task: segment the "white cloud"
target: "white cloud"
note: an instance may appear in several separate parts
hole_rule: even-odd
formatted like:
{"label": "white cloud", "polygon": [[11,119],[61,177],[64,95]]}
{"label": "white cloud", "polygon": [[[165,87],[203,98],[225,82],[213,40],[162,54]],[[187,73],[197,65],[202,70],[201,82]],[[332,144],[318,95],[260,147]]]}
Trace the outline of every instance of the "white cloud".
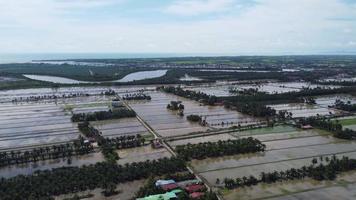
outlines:
{"label": "white cloud", "polygon": [[[58,0],[12,0],[7,2],[0,0],[0,51],[5,52],[147,52],[214,53],[247,54],[315,53],[323,51],[355,50],[355,45],[348,41],[356,41],[356,35],[351,33],[356,32],[356,22],[351,20],[329,20],[334,19],[352,18],[356,20],[356,13],[355,8],[344,3],[340,0],[256,0],[257,4],[243,9],[234,15],[235,5],[228,8],[222,6],[212,7],[204,4],[202,8],[198,6],[191,6],[186,13],[209,13],[229,10],[229,16],[220,15],[213,19],[201,19],[192,21],[158,20],[151,22],[118,18],[114,17],[104,21],[82,18],[74,20],[67,15],[63,16],[64,10],[74,12],[78,9],[91,9],[89,5],[81,5],[88,1],[80,0],[75,4]],[[97,0],[93,0],[90,5],[103,5]],[[109,0],[105,3],[116,3],[119,1]],[[224,3],[234,4],[231,0]],[[162,15],[163,18],[171,15]]]}
{"label": "white cloud", "polygon": [[181,15],[186,16],[192,16],[204,14],[215,13],[224,11],[229,9],[232,4],[233,4],[233,0],[180,0],[174,2],[165,9],[165,12],[173,14]]}

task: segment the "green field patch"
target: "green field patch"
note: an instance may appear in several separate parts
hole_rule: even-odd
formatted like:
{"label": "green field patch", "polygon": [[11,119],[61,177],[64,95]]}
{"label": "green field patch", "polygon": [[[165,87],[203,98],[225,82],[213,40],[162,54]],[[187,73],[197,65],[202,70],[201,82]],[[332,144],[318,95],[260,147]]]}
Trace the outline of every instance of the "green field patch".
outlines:
{"label": "green field patch", "polygon": [[269,127],[254,129],[244,131],[233,133],[233,134],[237,136],[242,135],[258,135],[265,134],[278,133],[289,132],[298,131],[298,129],[294,127],[286,125],[278,125],[280,126]]}
{"label": "green field patch", "polygon": [[356,125],[356,118],[348,118],[346,119],[337,119],[341,125],[346,126],[352,125]]}

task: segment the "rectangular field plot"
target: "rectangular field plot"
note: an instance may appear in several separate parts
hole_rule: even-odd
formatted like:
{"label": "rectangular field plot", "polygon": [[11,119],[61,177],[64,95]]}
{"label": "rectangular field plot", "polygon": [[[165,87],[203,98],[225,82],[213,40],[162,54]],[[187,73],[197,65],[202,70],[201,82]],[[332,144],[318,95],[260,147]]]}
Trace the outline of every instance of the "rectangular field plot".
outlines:
{"label": "rectangular field plot", "polygon": [[350,200],[355,199],[356,193],[355,194],[356,186],[356,172],[352,171],[354,172],[350,172],[339,174],[336,180],[330,181],[318,181],[310,179],[287,181],[279,182],[271,184],[260,184],[256,186],[240,188],[224,192],[224,199],[229,200],[242,199],[240,200],[261,199],[283,200],[316,199],[324,199],[328,200],[341,199]]}
{"label": "rectangular field plot", "polygon": [[303,117],[307,117],[319,115],[324,116],[336,114],[338,114],[341,112],[325,107],[321,107],[316,105],[298,104],[279,104],[277,105],[269,105],[269,107],[273,108],[278,111],[283,110],[287,111],[292,113],[292,117],[294,118]]}
{"label": "rectangular field plot", "polygon": [[206,142],[216,142],[220,140],[224,141],[225,140],[232,140],[236,139],[235,137],[229,134],[225,133],[225,134],[212,135],[208,136],[204,136],[193,138],[177,140],[169,142],[169,144],[173,147],[180,145],[185,145],[189,143],[192,144],[194,144]]}
{"label": "rectangular field plot", "polygon": [[292,147],[288,148],[284,148],[267,151],[258,153],[242,155],[219,157],[221,158],[210,158],[203,160],[193,160],[192,163],[194,167],[197,171],[202,172],[217,170],[221,170],[227,168],[235,168],[248,165],[256,165],[264,163],[277,162],[283,161],[287,160],[300,159],[308,157],[313,157],[323,155],[346,153],[356,151],[355,142],[350,142],[319,144],[318,145],[314,144],[309,146],[305,146],[303,141],[301,141],[298,148],[296,144],[291,144]]}
{"label": "rectangular field plot", "polygon": [[351,104],[355,104],[356,102],[356,98],[354,96],[350,95],[342,94],[343,95],[336,94],[338,95],[330,95],[322,96],[315,98],[316,103],[321,106],[325,107],[334,105],[335,101],[338,100],[344,101],[346,104],[349,100],[351,103]]}
{"label": "rectangular field plot", "polygon": [[133,135],[140,134],[144,136],[145,135],[151,135],[145,127],[135,118],[124,118],[122,119],[109,120],[101,121],[91,122],[91,126],[92,125],[97,129],[102,132],[103,136],[106,137],[112,138],[113,137],[119,137],[125,135]]}
{"label": "rectangular field plot", "polygon": [[279,126],[260,128],[252,129],[244,131],[240,131],[232,133],[231,134],[235,136],[247,136],[264,135],[278,133],[285,133],[289,132],[298,131],[298,129],[291,126],[285,125],[277,125]]}
{"label": "rectangular field plot", "polygon": [[257,89],[261,92],[265,92],[270,94],[275,93],[284,93],[288,92],[299,91],[304,87],[308,87],[313,88],[318,86],[305,82],[293,82],[287,83],[269,82],[271,83],[251,84],[241,84],[227,83],[223,85],[202,85],[194,87],[186,87],[185,89],[191,90],[193,91],[202,92],[210,95],[219,96],[232,96],[237,94],[231,93],[228,91],[231,89],[236,89],[240,90],[249,89]]}
{"label": "rectangular field plot", "polygon": [[10,103],[6,103],[1,105],[0,112],[0,148],[3,149],[12,148],[35,145],[54,143],[67,142],[72,140],[78,138],[79,134],[76,124],[71,122],[69,114],[64,112],[60,106],[53,103],[41,104],[24,104],[18,105]]}
{"label": "rectangular field plot", "polygon": [[85,165],[94,164],[97,162],[103,162],[104,160],[102,153],[98,152],[94,152],[96,153],[85,154],[87,155],[73,156],[71,158],[71,162],[69,163],[67,158],[56,159],[41,161],[36,162],[38,163],[29,163],[25,164],[8,166],[0,168],[0,177],[8,178],[22,174],[23,175],[28,175],[38,170],[47,170],[55,168],[64,167],[77,166],[81,166]]}
{"label": "rectangular field plot", "polygon": [[48,88],[28,89],[10,90],[4,91],[0,91],[0,102],[11,102],[14,98],[18,98],[22,97],[24,98],[32,96],[54,95],[59,96],[72,94],[76,94],[80,93],[92,95],[97,95],[110,89],[115,91],[118,95],[123,94],[131,92],[137,92],[145,90],[152,90],[155,88],[151,86],[142,87],[138,86],[120,86],[118,87],[75,87],[53,88]]}
{"label": "rectangular field plot", "polygon": [[[346,199],[355,199],[356,195],[356,183],[354,182],[356,177],[355,177],[354,173],[348,173],[348,178],[345,178],[346,174],[344,175],[340,178],[339,177],[336,183],[327,182],[330,184],[330,185],[319,183],[318,186],[314,185],[313,190],[307,189],[307,188],[301,191],[297,191],[296,193],[288,195],[281,197],[272,198],[272,200],[288,200],[311,199],[321,199],[325,200]],[[352,182],[349,181],[348,180],[346,184],[343,179],[347,179],[351,177],[353,178]]]}
{"label": "rectangular field plot", "polygon": [[127,163],[138,162],[142,162],[148,160],[155,160],[161,158],[167,157],[171,157],[171,155],[165,148],[155,149],[150,146],[152,145],[147,145],[141,147],[131,148],[118,150],[117,152],[120,158],[117,162],[119,164],[123,165]]}
{"label": "rectangular field plot", "polygon": [[[301,130],[291,130],[284,133],[280,132],[277,132],[288,128],[281,126],[275,130],[271,129],[264,134],[262,133],[258,134],[254,133],[253,137],[261,140],[266,146],[266,152],[254,153],[232,156],[227,156],[216,158],[209,158],[202,160],[195,160],[191,161],[191,164],[198,173],[211,184],[217,186],[221,186],[220,184],[216,184],[216,178],[223,180],[225,177],[234,178],[252,175],[257,176],[262,172],[270,172],[276,170],[284,170],[301,167],[306,165],[310,165],[311,161],[314,157],[337,155],[338,156],[347,156],[351,158],[356,158],[356,149],[355,142],[342,140],[332,137],[329,133],[317,130],[299,131]],[[249,136],[241,136],[245,138]],[[256,132],[258,130],[251,130]]]}
{"label": "rectangular field plot", "polygon": [[[152,101],[134,102],[129,102],[131,107],[154,129],[161,135],[165,137],[189,134],[188,133],[205,131],[210,127],[203,127],[196,123],[188,122],[185,116],[192,114],[201,115],[209,124],[213,124],[217,127],[222,127],[221,122],[228,122],[241,123],[247,122],[248,123],[252,123],[259,120],[249,116],[243,115],[235,111],[228,110],[223,107],[202,106],[197,102],[184,98],[169,94],[158,92],[154,92],[150,93]],[[182,103],[185,107],[184,111],[185,115],[184,117],[178,116],[177,112],[168,110],[166,107],[171,101],[182,101]]]}

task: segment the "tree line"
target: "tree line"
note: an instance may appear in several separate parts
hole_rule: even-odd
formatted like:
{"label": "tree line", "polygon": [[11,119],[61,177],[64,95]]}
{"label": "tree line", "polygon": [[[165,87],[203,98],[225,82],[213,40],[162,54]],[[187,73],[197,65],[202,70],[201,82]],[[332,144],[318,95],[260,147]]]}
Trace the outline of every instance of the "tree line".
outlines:
{"label": "tree line", "polygon": [[72,115],[71,120],[74,122],[95,121],[106,120],[112,119],[127,118],[131,117],[135,117],[136,115],[135,111],[124,108],[120,109],[116,109],[107,111],[99,111],[87,113],[76,113]]}
{"label": "tree line", "polygon": [[0,167],[16,164],[22,164],[26,163],[42,161],[52,159],[65,158],[69,158],[73,156],[80,155],[88,154],[94,152],[93,146],[89,143],[85,143],[83,138],[78,139],[80,140],[76,140],[72,143],[69,143],[49,146],[45,147],[35,148],[31,150],[21,151],[14,151],[0,152]]}
{"label": "tree line", "polygon": [[356,104],[351,104],[351,102],[349,101],[345,103],[345,102],[339,99],[337,99],[334,104],[333,107],[340,110],[351,112],[355,112],[356,110]]}
{"label": "tree line", "polygon": [[123,100],[151,100],[151,96],[147,95],[143,93],[137,93],[133,94],[127,94],[122,97]]}
{"label": "tree line", "polygon": [[337,94],[344,94],[356,92],[356,87],[351,87],[329,88],[325,88],[317,87],[315,88],[305,88],[299,91],[294,91],[290,92],[282,93],[271,94],[258,92],[254,95],[240,95],[223,97],[219,97],[219,100],[222,100],[232,102],[253,102],[276,103],[306,103],[306,97],[326,95]]}
{"label": "tree line", "polygon": [[84,97],[101,95],[112,96],[116,95],[116,92],[113,90],[109,89],[109,90],[102,91],[101,93],[97,94],[83,93],[81,92],[73,93],[58,95],[52,94],[54,95],[43,95],[33,96],[23,97],[19,97],[12,99],[12,103],[23,102],[37,101],[46,100],[67,99],[69,98]]}
{"label": "tree line", "polygon": [[173,157],[174,158],[166,158],[150,161],[138,162],[122,165],[118,165],[114,163],[102,162],[90,165],[85,165],[81,167],[63,167],[50,170],[37,171],[30,175],[19,175],[8,179],[2,178],[0,180],[0,195],[2,200],[21,200],[25,199],[30,200],[53,200],[53,196],[64,194],[72,193],[99,188],[108,189],[112,185],[150,177],[151,176],[159,176],[172,173],[181,172],[186,170],[185,164],[184,160]]}
{"label": "tree line", "polygon": [[218,102],[218,98],[216,96],[210,95],[205,94],[205,93],[187,90],[182,89],[181,87],[166,86],[160,86],[162,87],[157,87],[157,90],[159,90],[164,92],[173,94],[179,96],[183,97],[204,103],[210,105],[214,105]]}
{"label": "tree line", "polygon": [[195,122],[202,122],[202,117],[198,115],[190,114],[192,115],[189,115],[186,117],[188,121]]}
{"label": "tree line", "polygon": [[175,149],[179,157],[185,160],[198,159],[203,159],[209,157],[217,157],[229,155],[233,155],[246,153],[263,152],[266,148],[265,144],[254,138],[250,137],[234,140],[229,140],[223,141],[219,140],[218,142],[207,142],[195,144],[178,145]]}
{"label": "tree line", "polygon": [[251,116],[258,117],[274,117],[276,114],[277,113],[275,109],[272,108],[267,106],[263,103],[259,102],[235,102],[225,101],[224,104],[225,107],[228,108],[235,110],[244,114],[253,115]]}
{"label": "tree line", "polygon": [[[311,178],[318,181],[327,180],[334,180],[338,174],[356,169],[356,159],[350,159],[344,156],[340,159],[335,156],[330,157],[332,158],[326,157],[319,157],[320,161],[318,165],[318,159],[314,158],[311,165],[302,167],[298,169],[292,168],[285,171],[275,171],[266,173],[264,172],[261,173],[259,178],[257,178],[252,175],[248,177],[244,176],[244,177],[235,179],[227,178],[224,179],[224,186],[228,189],[232,189],[240,187],[256,185],[260,183],[274,183],[280,181],[295,180],[307,178]],[[220,179],[217,179],[216,183],[220,183]]]}

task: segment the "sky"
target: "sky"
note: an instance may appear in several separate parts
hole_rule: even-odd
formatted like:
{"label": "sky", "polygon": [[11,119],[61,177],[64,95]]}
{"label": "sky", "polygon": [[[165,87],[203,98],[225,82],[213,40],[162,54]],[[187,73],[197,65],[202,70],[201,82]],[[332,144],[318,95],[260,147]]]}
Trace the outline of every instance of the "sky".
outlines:
{"label": "sky", "polygon": [[175,53],[192,54],[249,55],[312,54],[356,54],[356,0],[0,0],[0,53],[104,53],[108,52],[123,53]]}

